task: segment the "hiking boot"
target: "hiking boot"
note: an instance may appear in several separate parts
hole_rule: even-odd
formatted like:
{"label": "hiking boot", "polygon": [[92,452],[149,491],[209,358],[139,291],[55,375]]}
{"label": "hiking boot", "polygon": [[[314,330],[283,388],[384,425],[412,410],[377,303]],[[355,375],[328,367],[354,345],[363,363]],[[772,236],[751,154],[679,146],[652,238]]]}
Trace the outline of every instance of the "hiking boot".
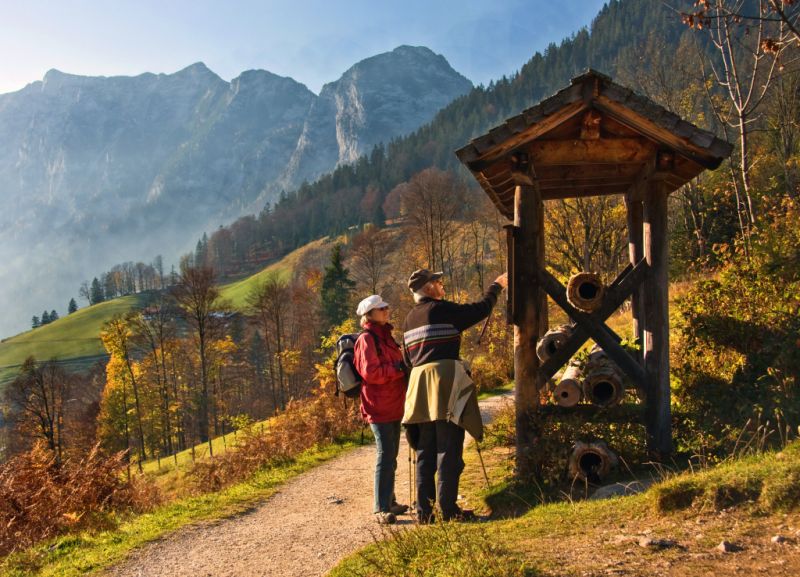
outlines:
{"label": "hiking boot", "polygon": [[446,516],[443,515],[443,519],[446,521],[467,522],[471,522],[478,521],[479,517],[475,514],[473,510],[465,509],[461,509],[454,514]]}
{"label": "hiking boot", "polygon": [[375,517],[378,524],[383,525],[387,525],[396,523],[396,516],[391,512],[385,511],[375,513]]}
{"label": "hiking boot", "polygon": [[435,521],[435,515],[432,513],[422,513],[418,511],[415,514],[415,518],[418,524],[424,525],[433,524]]}
{"label": "hiking boot", "polygon": [[407,512],[410,506],[404,504],[400,504],[396,502],[393,502],[389,509],[392,514],[397,515],[401,515]]}

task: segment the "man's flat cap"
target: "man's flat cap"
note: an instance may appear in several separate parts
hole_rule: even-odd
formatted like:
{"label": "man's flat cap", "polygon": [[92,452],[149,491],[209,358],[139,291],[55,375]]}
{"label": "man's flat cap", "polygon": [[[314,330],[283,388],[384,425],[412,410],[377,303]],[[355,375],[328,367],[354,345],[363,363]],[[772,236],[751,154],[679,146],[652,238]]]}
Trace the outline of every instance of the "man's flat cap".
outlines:
{"label": "man's flat cap", "polygon": [[418,269],[412,273],[408,281],[408,286],[412,291],[417,292],[428,283],[437,280],[443,276],[444,272],[432,272],[427,269]]}

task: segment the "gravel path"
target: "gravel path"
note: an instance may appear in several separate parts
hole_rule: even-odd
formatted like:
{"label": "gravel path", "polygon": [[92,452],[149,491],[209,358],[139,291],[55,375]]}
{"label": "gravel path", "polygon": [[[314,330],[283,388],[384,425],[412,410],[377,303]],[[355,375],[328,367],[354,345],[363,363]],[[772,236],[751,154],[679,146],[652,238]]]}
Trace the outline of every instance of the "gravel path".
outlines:
{"label": "gravel path", "polygon": [[[289,482],[277,493],[247,513],[228,519],[194,525],[169,535],[134,552],[122,564],[104,573],[109,577],[180,577],[243,577],[247,576],[294,577],[322,576],[335,566],[339,560],[361,547],[379,538],[381,533],[372,516],[372,491],[375,455],[373,446],[365,446],[352,451],[301,475]],[[408,503],[409,497],[408,450],[404,439],[401,444],[396,482],[396,493],[399,501]],[[482,400],[481,405],[485,423],[491,419],[491,414],[505,402],[510,402],[510,395]],[[401,526],[412,524],[411,517],[404,515],[397,521]]]}

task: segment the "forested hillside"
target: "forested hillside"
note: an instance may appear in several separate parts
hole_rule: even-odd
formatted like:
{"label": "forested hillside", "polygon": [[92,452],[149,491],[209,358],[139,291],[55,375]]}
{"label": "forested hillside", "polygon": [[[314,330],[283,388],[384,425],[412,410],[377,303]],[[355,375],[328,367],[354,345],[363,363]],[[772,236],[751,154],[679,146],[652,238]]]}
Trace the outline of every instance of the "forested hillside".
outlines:
{"label": "forested hillside", "polygon": [[[569,83],[569,79],[589,67],[622,79],[637,89],[646,69],[657,70],[669,63],[672,56],[678,52],[682,37],[687,41],[693,33],[681,23],[679,16],[663,4],[637,0],[612,0],[598,13],[589,30],[583,29],[558,44],[552,44],[542,53],[536,53],[516,74],[476,88],[440,111],[432,121],[410,135],[377,147],[368,155],[292,192],[285,194],[273,205],[267,205],[260,214],[243,218],[213,233],[208,242],[209,264],[222,271],[236,271],[256,255],[280,254],[321,236],[341,233],[350,226],[367,222],[380,223],[398,216],[397,198],[390,191],[428,166],[451,170],[465,176],[453,152],[506,118],[527,108]],[[640,64],[640,57],[646,51],[650,59],[646,65]],[[659,30],[655,38],[651,30]]]}

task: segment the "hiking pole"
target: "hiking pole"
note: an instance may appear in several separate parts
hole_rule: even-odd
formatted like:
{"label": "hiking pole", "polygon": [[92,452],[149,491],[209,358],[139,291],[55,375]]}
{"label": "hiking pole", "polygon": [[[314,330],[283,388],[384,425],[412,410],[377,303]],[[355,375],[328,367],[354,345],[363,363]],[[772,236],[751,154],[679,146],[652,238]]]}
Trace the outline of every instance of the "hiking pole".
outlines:
{"label": "hiking pole", "polygon": [[482,339],[484,336],[491,319],[492,315],[491,311],[486,319],[484,323],[481,331],[475,343],[476,346],[480,346]]}
{"label": "hiking pole", "polygon": [[487,489],[490,488],[490,483],[487,472],[484,462],[479,444],[477,440],[475,440],[475,445],[481,466],[485,480]]}
{"label": "hiking pole", "polygon": [[412,449],[409,443],[408,448],[408,470],[409,492],[409,507],[412,507],[413,497],[412,469]]}

